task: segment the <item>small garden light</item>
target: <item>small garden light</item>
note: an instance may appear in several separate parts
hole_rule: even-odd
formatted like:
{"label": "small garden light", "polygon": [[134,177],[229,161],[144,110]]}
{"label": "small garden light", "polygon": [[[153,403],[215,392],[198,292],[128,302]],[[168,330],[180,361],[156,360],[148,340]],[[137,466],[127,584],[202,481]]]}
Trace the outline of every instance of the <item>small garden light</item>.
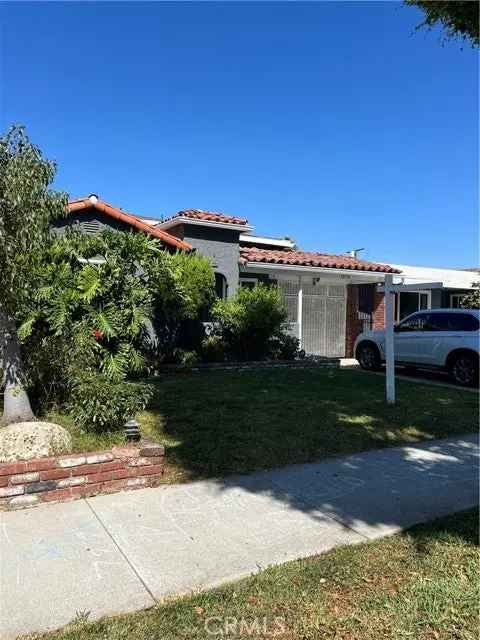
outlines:
{"label": "small garden light", "polygon": [[140,441],[140,423],[134,419],[129,419],[124,425],[125,437],[127,441]]}

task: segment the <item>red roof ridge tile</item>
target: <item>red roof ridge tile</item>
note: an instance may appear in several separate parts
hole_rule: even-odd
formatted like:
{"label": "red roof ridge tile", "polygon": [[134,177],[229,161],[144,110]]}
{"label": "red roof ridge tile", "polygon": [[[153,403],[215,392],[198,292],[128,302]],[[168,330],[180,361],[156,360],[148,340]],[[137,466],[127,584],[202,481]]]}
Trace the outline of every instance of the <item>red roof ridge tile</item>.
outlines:
{"label": "red roof ridge tile", "polygon": [[162,221],[164,222],[172,220],[178,217],[182,217],[213,222],[228,224],[233,224],[243,226],[249,224],[247,219],[219,212],[192,208],[193,209],[184,209],[179,211],[175,214]]}
{"label": "red roof ridge tile", "polygon": [[92,199],[88,197],[68,201],[67,207],[69,213],[89,208],[94,208],[113,218],[124,222],[161,240],[166,244],[173,247],[187,251],[192,250],[192,246],[186,242],[177,238],[169,233],[144,222],[138,216],[126,212],[98,198]]}

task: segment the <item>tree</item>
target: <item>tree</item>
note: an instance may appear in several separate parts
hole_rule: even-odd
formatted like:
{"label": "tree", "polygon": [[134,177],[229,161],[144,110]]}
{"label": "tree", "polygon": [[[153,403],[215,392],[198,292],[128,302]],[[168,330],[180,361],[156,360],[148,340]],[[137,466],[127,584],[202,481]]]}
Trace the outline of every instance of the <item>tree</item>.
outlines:
{"label": "tree", "polygon": [[463,297],[460,301],[460,307],[467,309],[480,309],[480,282],[473,282],[472,285],[473,289],[470,293]]}
{"label": "tree", "polygon": [[451,38],[460,37],[471,41],[472,45],[478,46],[480,42],[479,25],[479,0],[404,0],[405,4],[411,6],[416,6],[422,10],[425,14],[425,18],[423,22],[418,25],[417,29],[424,27],[431,28],[437,24],[441,24],[444,28],[446,37]]}
{"label": "tree", "polygon": [[0,138],[0,357],[4,390],[4,409],[1,424],[32,420],[33,414],[25,385],[23,364],[17,331],[18,321],[35,290],[34,274],[44,251],[50,240],[50,223],[66,213],[67,195],[50,189],[56,170],[55,163],[45,159],[39,149],[31,143],[23,127],[16,125]]}

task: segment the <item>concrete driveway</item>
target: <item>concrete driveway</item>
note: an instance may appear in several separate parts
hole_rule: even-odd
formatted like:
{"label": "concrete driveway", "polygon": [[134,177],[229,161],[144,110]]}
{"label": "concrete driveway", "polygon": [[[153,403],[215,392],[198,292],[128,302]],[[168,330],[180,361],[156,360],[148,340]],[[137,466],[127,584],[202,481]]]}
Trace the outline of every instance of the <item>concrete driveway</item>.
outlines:
{"label": "concrete driveway", "polygon": [[343,458],[224,479],[121,493],[68,503],[45,505],[27,510],[2,514],[0,530],[1,577],[0,600],[2,606],[1,639],[10,640],[22,633],[54,629],[87,612],[91,618],[149,607],[166,596],[212,586],[250,574],[268,565],[319,553],[340,545],[375,539],[417,523],[471,507],[478,503],[477,475],[479,451],[477,437],[469,434],[465,437],[364,453]]}

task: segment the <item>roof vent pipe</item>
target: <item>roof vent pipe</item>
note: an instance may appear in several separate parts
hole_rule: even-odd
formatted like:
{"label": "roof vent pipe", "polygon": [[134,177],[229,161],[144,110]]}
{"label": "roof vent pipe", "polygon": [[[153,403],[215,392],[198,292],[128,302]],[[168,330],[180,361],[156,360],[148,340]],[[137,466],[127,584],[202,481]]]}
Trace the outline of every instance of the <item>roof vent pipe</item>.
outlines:
{"label": "roof vent pipe", "polygon": [[359,248],[355,249],[347,251],[347,255],[348,255],[353,258],[357,258],[360,252],[365,250],[365,248]]}

